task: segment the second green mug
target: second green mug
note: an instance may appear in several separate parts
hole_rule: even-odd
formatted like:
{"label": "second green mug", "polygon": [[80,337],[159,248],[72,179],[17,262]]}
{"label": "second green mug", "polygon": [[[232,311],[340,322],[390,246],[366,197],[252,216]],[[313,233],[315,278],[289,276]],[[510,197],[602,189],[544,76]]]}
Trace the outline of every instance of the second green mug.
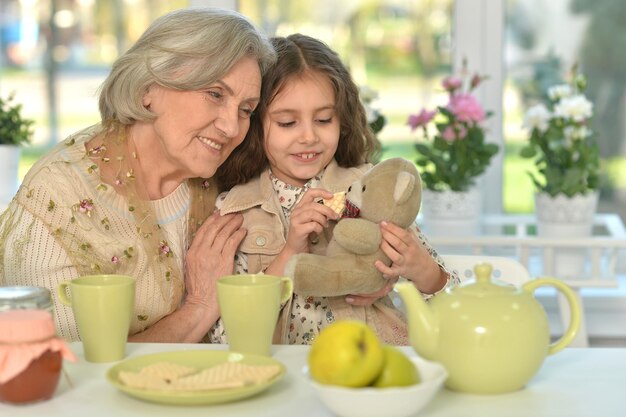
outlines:
{"label": "second green mug", "polygon": [[293,284],[291,278],[259,274],[242,274],[222,277],[217,283],[218,298],[221,315],[229,345],[231,351],[269,356],[271,352],[272,339],[279,314],[281,304],[286,302],[293,295]]}

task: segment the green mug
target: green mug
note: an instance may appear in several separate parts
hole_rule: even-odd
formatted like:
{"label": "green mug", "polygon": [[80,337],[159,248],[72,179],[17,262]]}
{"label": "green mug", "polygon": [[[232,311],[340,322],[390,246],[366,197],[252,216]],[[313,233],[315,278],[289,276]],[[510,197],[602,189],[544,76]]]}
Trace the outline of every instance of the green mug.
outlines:
{"label": "green mug", "polygon": [[242,274],[227,276],[220,278],[217,283],[218,299],[221,315],[230,349],[232,351],[270,356],[273,335],[279,314],[281,305],[291,298],[293,291],[293,284],[291,278],[259,274]]}
{"label": "green mug", "polygon": [[126,344],[134,309],[135,291],[135,281],[133,277],[122,275],[93,275],[76,278],[70,281],[61,282],[58,286],[57,291],[60,301],[67,306],[71,306],[83,346],[85,359],[90,362],[109,362],[121,360],[125,357]]}

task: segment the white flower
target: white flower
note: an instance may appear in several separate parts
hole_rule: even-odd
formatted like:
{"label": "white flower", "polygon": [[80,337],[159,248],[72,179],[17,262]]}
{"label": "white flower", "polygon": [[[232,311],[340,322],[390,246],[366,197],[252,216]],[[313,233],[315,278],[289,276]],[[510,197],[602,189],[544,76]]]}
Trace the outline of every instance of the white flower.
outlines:
{"label": "white flower", "polygon": [[530,108],[529,108],[525,115],[523,125],[526,128],[530,130],[537,129],[542,133],[548,129],[551,114],[544,104],[538,104]]}
{"label": "white flower", "polygon": [[563,98],[555,105],[555,116],[567,119],[571,119],[577,122],[582,122],[591,117],[593,105],[590,101],[588,101],[584,95],[575,95],[575,96]]}
{"label": "white flower", "polygon": [[364,104],[368,104],[377,99],[378,97],[378,92],[375,90],[366,85],[362,85],[360,86],[359,87],[359,91],[361,100]]}
{"label": "white flower", "polygon": [[587,137],[591,135],[591,130],[586,126],[566,126],[563,132],[566,139],[571,142],[573,141],[585,139]]}
{"label": "white flower", "polygon": [[359,94],[362,105],[363,104],[366,114],[366,118],[368,123],[372,123],[376,121],[380,115],[380,111],[372,105],[372,102],[376,100],[379,96],[377,91],[373,89],[366,85],[360,85],[359,88]]}
{"label": "white flower", "polygon": [[378,111],[370,106],[368,104],[364,103],[364,107],[366,112],[366,118],[368,123],[373,123],[378,117]]}
{"label": "white flower", "polygon": [[567,84],[557,85],[553,86],[548,89],[548,96],[551,100],[556,101],[562,98],[571,96],[572,92],[571,86]]}

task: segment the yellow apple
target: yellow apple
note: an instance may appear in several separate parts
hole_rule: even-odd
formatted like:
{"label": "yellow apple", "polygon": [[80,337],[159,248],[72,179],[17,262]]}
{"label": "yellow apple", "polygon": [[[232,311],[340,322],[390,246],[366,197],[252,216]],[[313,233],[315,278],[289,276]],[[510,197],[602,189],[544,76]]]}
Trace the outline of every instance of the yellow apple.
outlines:
{"label": "yellow apple", "polygon": [[341,320],[335,322],[323,329],[314,341],[309,352],[308,359],[309,370],[313,379],[319,383],[352,387],[360,387],[369,385],[378,375],[382,369],[384,356],[382,344],[373,330],[363,322],[350,320]]}
{"label": "yellow apple", "polygon": [[374,381],[371,386],[382,388],[387,387],[407,386],[416,384],[420,382],[419,372],[411,360],[402,352],[393,346],[386,345],[383,347],[384,353],[384,362],[382,371]]}

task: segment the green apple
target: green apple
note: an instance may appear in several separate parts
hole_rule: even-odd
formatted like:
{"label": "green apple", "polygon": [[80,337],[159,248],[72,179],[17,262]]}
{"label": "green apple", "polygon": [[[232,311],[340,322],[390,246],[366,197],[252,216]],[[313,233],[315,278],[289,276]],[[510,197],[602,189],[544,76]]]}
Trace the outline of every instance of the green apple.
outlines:
{"label": "green apple", "polygon": [[384,358],[383,345],[373,330],[363,322],[351,320],[339,320],[324,328],[314,341],[309,352],[308,359],[309,370],[313,379],[319,383],[352,387],[360,387],[370,385],[382,370]]}
{"label": "green apple", "polygon": [[386,345],[383,347],[384,353],[384,362],[382,371],[373,382],[372,386],[381,388],[388,387],[408,386],[416,384],[420,382],[419,372],[411,360],[402,352],[393,346]]}

